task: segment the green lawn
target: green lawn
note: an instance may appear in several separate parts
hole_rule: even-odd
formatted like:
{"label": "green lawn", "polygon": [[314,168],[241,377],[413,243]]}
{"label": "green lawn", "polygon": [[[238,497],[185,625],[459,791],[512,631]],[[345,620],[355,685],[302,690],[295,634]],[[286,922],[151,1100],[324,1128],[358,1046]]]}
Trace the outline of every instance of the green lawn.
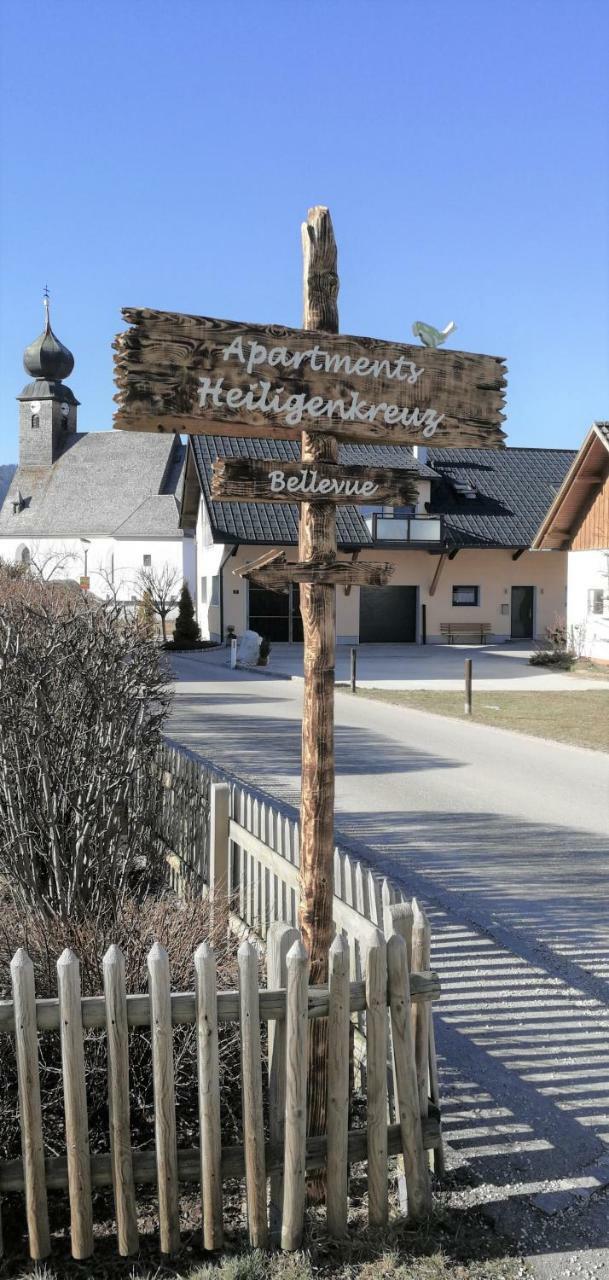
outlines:
{"label": "green lawn", "polygon": [[[476,691],[474,684],[472,722],[482,723],[571,744],[609,752],[609,690],[601,689],[552,692],[488,692]],[[391,691],[360,688],[355,696],[368,698],[447,716],[471,720],[464,716],[464,692],[440,691]]]}

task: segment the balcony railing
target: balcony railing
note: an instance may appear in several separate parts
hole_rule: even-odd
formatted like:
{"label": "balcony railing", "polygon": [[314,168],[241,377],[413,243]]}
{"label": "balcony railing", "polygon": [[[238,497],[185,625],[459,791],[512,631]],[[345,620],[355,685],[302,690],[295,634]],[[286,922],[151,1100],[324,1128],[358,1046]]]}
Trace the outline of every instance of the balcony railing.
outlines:
{"label": "balcony railing", "polygon": [[374,514],[372,518],[372,534],[375,541],[414,544],[430,544],[437,545],[443,541],[443,525],[441,517],[430,517],[414,515],[408,516],[387,516]]}

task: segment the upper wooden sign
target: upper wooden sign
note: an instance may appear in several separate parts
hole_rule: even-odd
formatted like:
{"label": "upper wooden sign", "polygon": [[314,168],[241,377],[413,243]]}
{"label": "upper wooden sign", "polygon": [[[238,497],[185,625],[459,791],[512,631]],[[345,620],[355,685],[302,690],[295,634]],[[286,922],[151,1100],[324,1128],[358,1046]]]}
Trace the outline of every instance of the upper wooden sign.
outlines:
{"label": "upper wooden sign", "polygon": [[344,441],[471,447],[501,447],[506,373],[505,362],[498,357],[388,343],[381,340],[269,326],[250,325],[177,313],[127,308],[122,313],[133,327],[118,336],[114,344],[118,410],[114,424],[121,429],[298,439],[303,431],[331,434]]}

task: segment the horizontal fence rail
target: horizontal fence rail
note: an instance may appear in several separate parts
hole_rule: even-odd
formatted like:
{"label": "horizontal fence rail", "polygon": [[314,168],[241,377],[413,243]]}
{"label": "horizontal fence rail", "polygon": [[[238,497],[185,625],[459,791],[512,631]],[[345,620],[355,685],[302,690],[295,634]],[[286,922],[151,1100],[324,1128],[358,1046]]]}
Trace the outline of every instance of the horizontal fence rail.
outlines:
{"label": "horizontal fence rail", "polygon": [[[389,942],[378,930],[367,939],[363,979],[349,983],[351,952],[343,936],[336,937],[330,952],[328,987],[309,987],[307,954],[290,925],[274,924],[267,938],[267,988],[259,989],[259,951],[246,939],[238,949],[239,991],[218,993],[214,952],[204,941],[193,955],[193,991],[171,993],[168,955],[157,942],[148,954],[149,994],[127,995],[123,953],[113,945],[104,956],[104,997],[80,998],[80,961],[68,950],[58,960],[59,999],[36,1000],[31,959],[20,949],[11,967],[13,999],[0,1002],[0,1032],[12,1036],[17,1062],[22,1159],[0,1162],[0,1193],[24,1192],[31,1257],[41,1259],[51,1252],[46,1199],[48,1190],[68,1191],[73,1257],[84,1259],[94,1251],[92,1188],[113,1187],[119,1252],[125,1257],[138,1251],[136,1186],[156,1185],[161,1252],[175,1255],[180,1245],[179,1184],[197,1184],[200,1190],[203,1245],[210,1250],[221,1247],[223,1236],[222,1185],[226,1178],[245,1178],[249,1242],[262,1248],[270,1236],[290,1251],[301,1246],[305,1212],[305,1175],[308,1170],[324,1168],[328,1187],[328,1230],[342,1236],[346,1224],[349,1164],[363,1160],[368,1167],[370,1222],[386,1222],[389,1210],[387,1157],[400,1154],[404,1164],[409,1216],[415,1221],[428,1214],[431,1203],[426,1152],[440,1143],[439,1113],[420,1101],[416,1049],[418,1016],[440,992],[435,973],[410,973],[403,909],[394,907]],[[155,1121],[155,1150],[134,1150],[130,1125],[128,1082],[131,1028],[150,1027]],[[199,1099],[199,1147],[177,1149],[174,1085],[174,1026],[192,1022],[196,1027],[197,1061],[192,1085]],[[67,1155],[45,1157],[40,1085],[41,1037],[60,1028]],[[331,1065],[328,1084],[328,1109],[332,1117],[327,1134],[310,1139],[306,1134],[307,1044],[309,1021],[322,1015],[329,1019]],[[90,1152],[87,1104],[88,1081],[82,1042],[88,1027],[106,1028],[108,1056],[109,1153]],[[242,1070],[242,1143],[222,1146],[218,1030],[221,1021],[237,1024]],[[363,1015],[368,1043],[365,1127],[349,1130],[350,1016]],[[260,1029],[268,1021],[268,1133],[263,1118],[263,1080]],[[387,1112],[387,1038],[391,1032],[395,1123]]]}

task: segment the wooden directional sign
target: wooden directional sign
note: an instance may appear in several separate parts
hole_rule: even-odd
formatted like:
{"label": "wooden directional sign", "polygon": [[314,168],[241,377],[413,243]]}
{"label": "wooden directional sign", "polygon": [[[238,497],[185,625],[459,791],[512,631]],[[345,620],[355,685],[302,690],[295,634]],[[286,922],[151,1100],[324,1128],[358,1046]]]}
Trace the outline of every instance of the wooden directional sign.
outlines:
{"label": "wooden directional sign", "polygon": [[355,585],[378,586],[386,586],[396,567],[388,562],[359,562],[334,560],[328,563],[294,562],[288,563],[282,555],[273,558],[273,563],[246,565],[236,571],[241,577],[271,590],[275,589],[280,590],[288,587],[290,583],[351,586]]}
{"label": "wooden directional sign", "polygon": [[465,447],[497,447],[501,445],[506,372],[502,358],[392,343],[375,339],[271,326],[250,325],[198,316],[127,307],[122,313],[132,327],[115,339],[115,373],[119,409],[114,424],[121,429],[299,439],[302,433],[329,433],[341,440]]}
{"label": "wooden directional sign", "polygon": [[277,502],[310,502],[314,500],[330,501],[335,503],[405,505],[416,504],[418,491],[413,472],[398,469],[345,466],[322,462],[309,466],[301,462],[263,461],[243,459],[218,459],[213,466],[211,497],[214,501]]}

